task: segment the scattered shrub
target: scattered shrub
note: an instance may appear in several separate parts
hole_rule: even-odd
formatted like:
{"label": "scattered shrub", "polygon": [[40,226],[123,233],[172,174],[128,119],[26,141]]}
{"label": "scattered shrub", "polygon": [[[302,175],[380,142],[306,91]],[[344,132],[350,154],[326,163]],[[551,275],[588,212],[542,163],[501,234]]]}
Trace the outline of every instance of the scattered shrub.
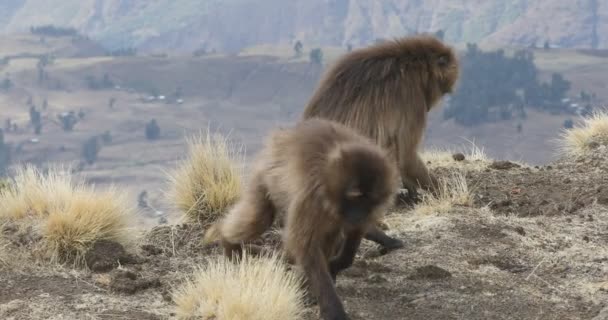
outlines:
{"label": "scattered shrub", "polygon": [[134,215],[124,195],[112,189],[97,191],[81,182],[76,182],[67,170],[51,169],[45,174],[32,166],[25,166],[18,169],[15,176],[0,195],[0,222],[11,222],[20,225],[22,229],[34,233],[31,237],[37,241],[31,248],[52,262],[70,262],[82,267],[84,255],[94,242],[100,240],[109,240],[116,241],[124,245],[130,244],[132,238],[128,229]]}
{"label": "scattered shrub", "polygon": [[98,136],[95,136],[90,138],[83,143],[82,154],[82,155],[84,159],[89,165],[94,163],[97,159],[99,151],[101,150],[101,146],[98,140]]}
{"label": "scattered shrub", "polygon": [[596,110],[589,116],[584,118],[580,127],[565,129],[562,133],[558,142],[559,146],[559,150],[562,154],[575,156],[584,154],[600,145],[607,146],[608,144],[608,112],[605,110]]}
{"label": "scattered shrub", "polygon": [[161,130],[156,120],[152,119],[151,121],[146,124],[145,131],[145,135],[148,140],[155,140],[159,138],[160,136],[160,130]]}
{"label": "scattered shrub", "polygon": [[173,300],[176,304],[176,314],[179,319],[218,319],[279,320],[289,319],[294,320],[303,319],[304,313],[304,295],[301,278],[292,271],[288,271],[285,265],[277,255],[259,258],[253,258],[245,254],[239,264],[234,263],[223,257],[219,257],[212,260],[204,267],[195,272],[194,277],[173,292]]}
{"label": "scattered shrub", "polygon": [[315,64],[322,64],[323,58],[323,53],[321,49],[319,48],[315,48],[310,51],[310,61]]}
{"label": "scattered shrub", "polygon": [[241,193],[242,183],[242,172],[237,161],[242,160],[243,150],[229,143],[226,138],[218,134],[212,136],[208,130],[206,136],[201,135],[188,140],[188,156],[170,176],[172,187],[170,194],[173,202],[185,215],[189,220],[198,221],[206,225],[212,222],[234,204]]}

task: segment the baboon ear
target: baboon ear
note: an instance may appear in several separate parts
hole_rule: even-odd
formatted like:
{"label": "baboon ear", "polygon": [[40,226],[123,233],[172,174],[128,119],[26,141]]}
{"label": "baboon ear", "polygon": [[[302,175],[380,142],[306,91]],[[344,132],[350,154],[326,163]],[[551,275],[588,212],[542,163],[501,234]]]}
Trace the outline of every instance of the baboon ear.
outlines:
{"label": "baboon ear", "polygon": [[447,66],[449,61],[449,57],[445,55],[441,55],[441,57],[440,55],[437,62],[440,67],[445,67]]}

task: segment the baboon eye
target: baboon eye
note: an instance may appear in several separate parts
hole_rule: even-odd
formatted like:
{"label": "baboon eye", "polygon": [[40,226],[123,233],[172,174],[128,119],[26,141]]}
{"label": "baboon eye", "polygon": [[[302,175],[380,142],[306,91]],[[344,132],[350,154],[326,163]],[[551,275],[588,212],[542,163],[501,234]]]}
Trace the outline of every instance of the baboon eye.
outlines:
{"label": "baboon eye", "polygon": [[438,59],[438,64],[440,67],[444,67],[448,65],[448,62],[449,60],[447,56],[440,56]]}
{"label": "baboon eye", "polygon": [[349,198],[356,198],[362,196],[363,194],[360,189],[356,188],[351,188],[346,192],[346,196]]}

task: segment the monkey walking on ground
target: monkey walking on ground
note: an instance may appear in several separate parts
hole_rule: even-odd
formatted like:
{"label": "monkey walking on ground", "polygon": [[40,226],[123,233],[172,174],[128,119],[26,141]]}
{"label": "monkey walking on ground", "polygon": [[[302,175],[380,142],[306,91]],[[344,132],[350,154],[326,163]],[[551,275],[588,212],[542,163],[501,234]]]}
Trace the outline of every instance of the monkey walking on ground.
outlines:
{"label": "monkey walking on ground", "polygon": [[[387,150],[398,166],[403,187],[408,190],[409,201],[417,199],[417,185],[436,194],[438,185],[435,177],[430,174],[426,166],[417,153],[427,122],[427,114],[445,94],[452,92],[459,75],[459,63],[453,49],[432,36],[417,36],[397,39],[352,51],[344,55],[326,72],[305,109],[301,119],[322,118],[337,121],[370,138]],[[379,244],[388,250],[404,246],[401,241],[388,236],[376,226],[364,237]]]}
{"label": "monkey walking on ground", "polygon": [[335,290],[333,281],[339,272],[352,264],[363,236],[371,226],[378,222],[393,201],[398,187],[398,173],[385,151],[368,139],[341,124],[321,119],[313,119],[301,122],[292,128],[277,130],[270,138],[259,156],[247,189],[241,198],[224,218],[217,222],[215,226],[226,255],[231,257],[235,254],[240,257],[243,242],[252,241],[269,228],[275,219],[284,219],[283,246],[289,258],[302,268],[307,278],[309,290],[317,299],[323,319],[340,320],[349,319]]}

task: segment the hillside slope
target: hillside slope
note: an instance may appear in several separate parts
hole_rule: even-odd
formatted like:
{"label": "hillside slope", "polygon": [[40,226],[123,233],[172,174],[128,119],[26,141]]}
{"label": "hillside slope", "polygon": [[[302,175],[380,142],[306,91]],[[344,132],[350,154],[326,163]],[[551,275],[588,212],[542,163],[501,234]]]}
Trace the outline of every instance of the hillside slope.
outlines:
{"label": "hillside slope", "polygon": [[249,0],[209,1],[182,0],[177,3],[167,0],[109,0],[103,1],[49,0],[11,0],[0,5],[0,30],[7,32],[25,31],[32,25],[51,24],[72,26],[112,47],[138,46],[147,49],[191,51],[200,48],[234,51],[260,43],[289,44],[298,39],[309,45],[362,45],[378,39],[417,32],[445,30],[447,40],[454,43],[477,42],[495,43],[503,45],[529,45],[535,42],[540,46],[547,39],[553,44],[568,47],[608,47],[608,0],[573,1],[559,0],[542,0],[531,2],[523,0],[499,1],[459,0],[453,1],[443,0],[417,1],[389,0],[373,1],[369,0],[293,1],[267,0],[254,2]]}

